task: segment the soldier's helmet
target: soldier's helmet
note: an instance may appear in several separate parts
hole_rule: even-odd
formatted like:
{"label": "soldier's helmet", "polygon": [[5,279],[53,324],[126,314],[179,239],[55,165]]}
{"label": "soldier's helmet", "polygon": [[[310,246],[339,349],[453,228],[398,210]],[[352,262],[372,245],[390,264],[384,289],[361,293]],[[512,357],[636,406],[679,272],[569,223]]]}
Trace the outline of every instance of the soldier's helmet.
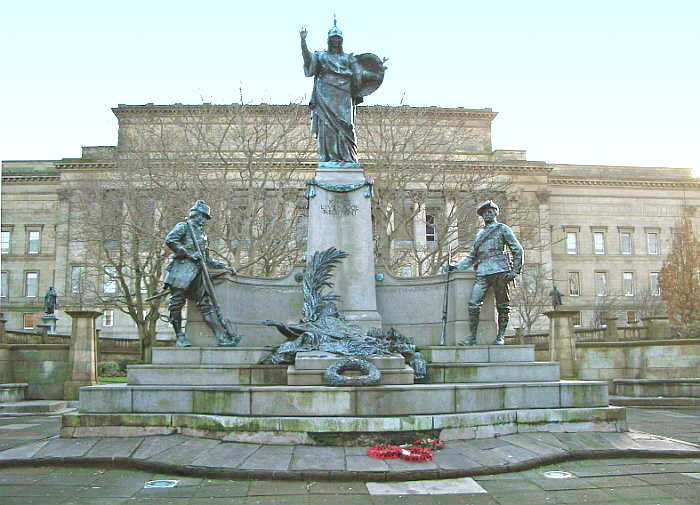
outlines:
{"label": "soldier's helmet", "polygon": [[484,211],[489,208],[491,208],[495,210],[498,215],[499,211],[499,208],[497,204],[491,200],[484,201],[477,209],[476,213],[480,216],[482,216]]}
{"label": "soldier's helmet", "polygon": [[211,219],[210,211],[210,207],[202,200],[197,200],[194,205],[190,208],[190,212],[195,211],[200,213],[204,215],[207,219]]}
{"label": "soldier's helmet", "polygon": [[337,20],[334,15],[334,26],[329,30],[328,35],[328,39],[335,36],[338,37],[343,38],[342,33],[342,32],[337,26]]}

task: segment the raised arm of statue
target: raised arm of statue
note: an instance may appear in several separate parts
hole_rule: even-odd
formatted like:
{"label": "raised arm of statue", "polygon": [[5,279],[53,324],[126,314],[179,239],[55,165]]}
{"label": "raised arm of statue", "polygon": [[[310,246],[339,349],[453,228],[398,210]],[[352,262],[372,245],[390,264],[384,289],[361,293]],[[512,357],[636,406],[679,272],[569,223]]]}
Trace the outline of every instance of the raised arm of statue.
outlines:
{"label": "raised arm of statue", "polygon": [[302,56],[303,56],[305,69],[310,66],[311,60],[311,54],[308,49],[306,41],[307,31],[305,26],[302,26],[300,32]]}

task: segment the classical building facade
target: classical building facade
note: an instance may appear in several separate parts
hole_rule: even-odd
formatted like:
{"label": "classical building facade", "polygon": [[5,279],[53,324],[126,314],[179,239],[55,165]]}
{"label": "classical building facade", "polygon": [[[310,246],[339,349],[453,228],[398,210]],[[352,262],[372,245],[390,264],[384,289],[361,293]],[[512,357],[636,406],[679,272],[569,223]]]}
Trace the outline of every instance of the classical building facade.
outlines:
{"label": "classical building facade", "polygon": [[[615,317],[620,322],[632,322],[661,308],[657,278],[665,255],[672,246],[677,222],[681,215],[689,215],[697,231],[700,219],[700,180],[691,176],[691,169],[565,165],[527,160],[525,151],[491,150],[491,123],[497,114],[489,109],[386,107],[360,107],[358,111],[358,147],[366,172],[387,188],[387,181],[404,185],[404,195],[423,193],[408,205],[409,226],[401,229],[396,211],[383,221],[376,215],[375,227],[392,229],[377,252],[386,256],[395,276],[433,275],[440,264],[457,259],[474,235],[473,216],[456,212],[461,202],[469,202],[468,208],[492,190],[504,210],[502,218],[526,241],[526,279],[542,276],[538,289],[548,291],[554,284],[564,296],[564,304],[579,312],[579,323],[587,327]],[[160,168],[188,166],[212,167],[212,176],[256,170],[260,173],[295,173],[282,184],[270,184],[265,191],[295,191],[299,196],[285,212],[302,209],[296,219],[293,246],[303,253],[305,224],[303,206],[304,179],[313,176],[315,154],[306,123],[306,110],[297,106],[128,106],[121,105],[113,110],[119,121],[118,143],[112,147],[85,147],[81,158],[46,161],[2,161],[2,281],[0,299],[7,328],[32,328],[41,322],[44,292],[53,285],[59,294],[58,332],[69,332],[71,319],[60,310],[71,306],[95,304],[84,284],[90,278],[108,295],[119,289],[103,270],[90,277],[94,265],[81,224],[91,211],[76,205],[75,188],[87,181],[102,180],[127,171],[139,175],[157,163]],[[99,322],[102,336],[136,338],[137,332],[128,315],[106,304]],[[251,259],[239,236],[209,236],[227,247],[224,255],[235,265]],[[167,324],[159,322],[159,337],[171,338]],[[156,293],[155,285],[141,287],[144,298]],[[548,310],[541,296],[535,301],[540,311]],[[267,218],[264,211],[255,229],[263,228]],[[439,246],[444,248],[442,255],[430,256]],[[380,209],[397,208],[393,201]],[[236,213],[223,213],[223,221]],[[96,200],[94,209],[105,207]]]}

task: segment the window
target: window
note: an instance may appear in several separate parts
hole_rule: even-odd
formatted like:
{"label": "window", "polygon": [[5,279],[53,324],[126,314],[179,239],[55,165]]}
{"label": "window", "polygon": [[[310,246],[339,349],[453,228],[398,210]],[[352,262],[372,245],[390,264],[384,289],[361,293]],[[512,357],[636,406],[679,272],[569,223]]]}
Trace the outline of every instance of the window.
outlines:
{"label": "window", "polygon": [[102,326],[105,327],[113,327],[114,323],[114,310],[105,310],[103,313],[103,317]]}
{"label": "window", "polygon": [[580,296],[580,277],[579,272],[569,272],[568,274],[569,296]]}
{"label": "window", "polygon": [[631,232],[625,231],[620,233],[620,249],[622,255],[632,255],[632,236]]}
{"label": "window", "polygon": [[71,269],[71,276],[70,280],[71,284],[71,294],[79,294],[83,293],[85,280],[85,266],[73,266]]}
{"label": "window", "polygon": [[9,287],[9,273],[4,271],[0,273],[0,297],[4,298],[8,297]]}
{"label": "window", "polygon": [[34,329],[34,314],[32,313],[24,313],[23,316],[23,329]]}
{"label": "window", "polygon": [[601,255],[605,254],[604,236],[604,232],[593,232],[593,238],[594,254]]}
{"label": "window", "polygon": [[659,255],[658,244],[658,234],[655,232],[647,232],[647,249],[649,255]]}
{"label": "window", "polygon": [[1,234],[0,245],[1,243],[0,250],[1,254],[9,254],[10,252],[10,242],[11,232],[9,231],[2,231]]}
{"label": "window", "polygon": [[595,272],[594,274],[595,290],[596,296],[607,296],[607,277],[606,272]]}
{"label": "window", "polygon": [[426,212],[425,219],[425,237],[426,243],[435,243],[437,239],[436,235],[435,218],[435,213],[427,214]]}
{"label": "window", "polygon": [[633,272],[623,272],[623,296],[634,296],[634,277]]}
{"label": "window", "polygon": [[32,298],[36,298],[38,294],[38,272],[25,272],[25,297]]}
{"label": "window", "polygon": [[107,266],[109,267],[104,267],[103,286],[103,292],[106,294],[114,294],[117,290],[116,271],[115,267]]}
{"label": "window", "polygon": [[637,312],[635,311],[627,311],[626,313],[627,323],[629,324],[633,324],[638,322]]}
{"label": "window", "polygon": [[573,326],[578,327],[582,326],[581,325],[581,313],[582,312],[578,311],[572,314],[571,319]]}
{"label": "window", "polygon": [[566,250],[567,254],[573,255],[577,255],[577,232],[566,232]]}
{"label": "window", "polygon": [[35,255],[39,254],[40,250],[40,232],[35,230],[33,231],[28,231],[27,246],[27,254],[31,255]]}
{"label": "window", "polygon": [[412,276],[412,270],[410,266],[403,266],[399,268],[398,272],[400,277],[405,277],[407,278]]}
{"label": "window", "polygon": [[649,275],[649,286],[650,292],[652,296],[660,296],[660,290],[658,282],[658,272],[651,272]]}

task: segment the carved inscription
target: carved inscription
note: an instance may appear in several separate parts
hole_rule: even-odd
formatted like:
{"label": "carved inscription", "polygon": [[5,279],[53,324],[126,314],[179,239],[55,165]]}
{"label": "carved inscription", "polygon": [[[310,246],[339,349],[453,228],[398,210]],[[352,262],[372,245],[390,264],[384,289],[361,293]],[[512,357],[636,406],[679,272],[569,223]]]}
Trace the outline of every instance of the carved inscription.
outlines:
{"label": "carved inscription", "polygon": [[340,216],[344,217],[349,216],[356,216],[360,207],[345,200],[339,199],[330,199],[327,205],[321,205],[321,210],[323,214],[334,216]]}

